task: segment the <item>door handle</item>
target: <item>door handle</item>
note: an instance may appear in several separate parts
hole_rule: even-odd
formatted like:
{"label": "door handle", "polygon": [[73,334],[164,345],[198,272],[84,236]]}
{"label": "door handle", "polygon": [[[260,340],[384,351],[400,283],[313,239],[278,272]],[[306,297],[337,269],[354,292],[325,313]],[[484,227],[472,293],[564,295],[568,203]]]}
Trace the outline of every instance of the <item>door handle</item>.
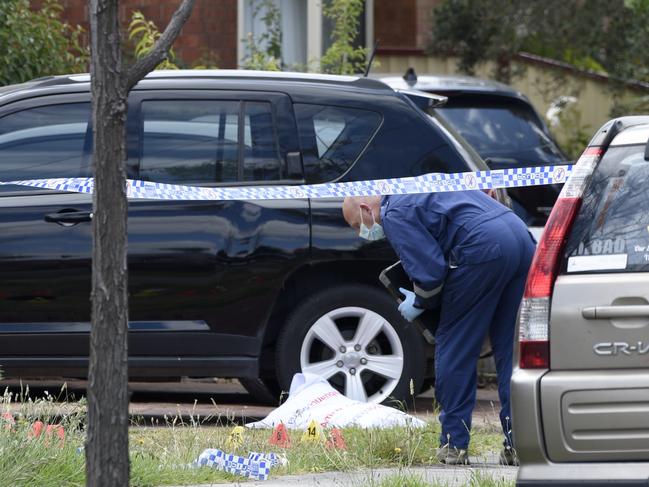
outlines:
{"label": "door handle", "polygon": [[605,306],[587,307],[582,309],[582,316],[586,319],[626,318],[631,318],[640,317],[649,318],[649,305],[618,305],[616,306]]}
{"label": "door handle", "polygon": [[43,219],[47,222],[57,223],[64,226],[70,226],[75,225],[79,223],[86,222],[90,222],[93,217],[93,213],[89,211],[61,211],[61,212],[46,214]]}

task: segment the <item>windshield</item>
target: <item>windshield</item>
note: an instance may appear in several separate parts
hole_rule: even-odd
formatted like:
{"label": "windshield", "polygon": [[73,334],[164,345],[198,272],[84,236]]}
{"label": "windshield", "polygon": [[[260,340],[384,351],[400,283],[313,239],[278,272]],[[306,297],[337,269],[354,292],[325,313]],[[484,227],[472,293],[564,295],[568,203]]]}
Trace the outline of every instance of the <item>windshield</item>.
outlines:
{"label": "windshield", "polygon": [[439,112],[446,118],[467,141],[473,145],[483,158],[510,158],[515,159],[518,165],[534,164],[539,161],[523,160],[532,157],[543,160],[561,158],[562,156],[552,140],[543,131],[530,108],[519,104],[492,105],[448,106],[438,108]]}
{"label": "windshield", "polygon": [[427,113],[428,116],[436,125],[450,134],[449,139],[455,145],[457,150],[464,156],[467,161],[471,161],[474,166],[470,169],[485,170],[490,169],[484,161],[471,145],[461,136],[454,127],[450,124],[434,110],[431,110],[432,113]]}

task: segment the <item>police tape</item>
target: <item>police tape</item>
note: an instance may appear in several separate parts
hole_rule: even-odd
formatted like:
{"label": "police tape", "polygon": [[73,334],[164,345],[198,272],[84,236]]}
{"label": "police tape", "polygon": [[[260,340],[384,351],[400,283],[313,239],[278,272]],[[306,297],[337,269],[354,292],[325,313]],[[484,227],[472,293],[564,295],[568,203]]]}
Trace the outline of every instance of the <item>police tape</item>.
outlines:
{"label": "police tape", "polygon": [[[430,193],[522,187],[556,184],[564,183],[572,171],[573,165],[556,165],[456,173],[432,173],[419,176],[361,181],[302,185],[254,186],[226,187],[207,187],[180,185],[128,179],[126,183],[127,198],[133,199],[182,200],[264,200],[318,198],[337,198],[355,196]],[[94,187],[94,178],[54,178],[44,179],[1,182],[2,185],[17,185],[61,191],[92,194]]]}
{"label": "police tape", "polygon": [[274,453],[264,453],[250,452],[247,457],[232,454],[228,454],[219,449],[206,449],[200,455],[197,460],[188,466],[189,468],[204,467],[208,467],[256,480],[268,480],[271,468],[280,465],[286,465],[287,461],[285,457]]}

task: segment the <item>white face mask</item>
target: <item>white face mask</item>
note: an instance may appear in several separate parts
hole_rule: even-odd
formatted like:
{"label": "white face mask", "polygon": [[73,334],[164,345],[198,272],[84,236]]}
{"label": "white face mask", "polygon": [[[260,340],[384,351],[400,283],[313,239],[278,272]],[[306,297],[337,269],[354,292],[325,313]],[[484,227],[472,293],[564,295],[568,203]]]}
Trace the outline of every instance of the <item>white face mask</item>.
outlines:
{"label": "white face mask", "polygon": [[384,239],[385,237],[384,231],[381,225],[377,223],[372,212],[373,226],[368,228],[363,221],[362,216],[362,208],[360,211],[361,220],[359,236],[361,238],[370,241],[375,241]]}

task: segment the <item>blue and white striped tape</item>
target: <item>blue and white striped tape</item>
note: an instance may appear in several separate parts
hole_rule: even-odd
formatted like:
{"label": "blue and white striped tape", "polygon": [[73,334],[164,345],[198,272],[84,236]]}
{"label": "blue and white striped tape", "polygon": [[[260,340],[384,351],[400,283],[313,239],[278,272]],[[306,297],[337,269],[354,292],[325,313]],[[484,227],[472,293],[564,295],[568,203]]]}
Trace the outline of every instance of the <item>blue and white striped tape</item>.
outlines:
{"label": "blue and white striped tape", "polygon": [[274,467],[284,463],[280,457],[274,453],[263,453],[250,452],[247,457],[232,454],[228,454],[219,449],[205,449],[191,467],[209,467],[256,480],[267,480],[269,476],[271,467]]}
{"label": "blue and white striped tape", "polygon": [[[522,187],[564,183],[571,172],[573,165],[557,165],[457,173],[431,173],[422,176],[336,183],[288,186],[217,187],[213,188],[160,183],[137,180],[127,180],[127,197],[133,199],[184,200],[255,200],[318,198],[339,198],[349,196],[359,196],[443,192]],[[17,185],[80,193],[92,193],[94,185],[93,178],[55,178],[47,179],[12,181],[0,183],[4,185]]]}

